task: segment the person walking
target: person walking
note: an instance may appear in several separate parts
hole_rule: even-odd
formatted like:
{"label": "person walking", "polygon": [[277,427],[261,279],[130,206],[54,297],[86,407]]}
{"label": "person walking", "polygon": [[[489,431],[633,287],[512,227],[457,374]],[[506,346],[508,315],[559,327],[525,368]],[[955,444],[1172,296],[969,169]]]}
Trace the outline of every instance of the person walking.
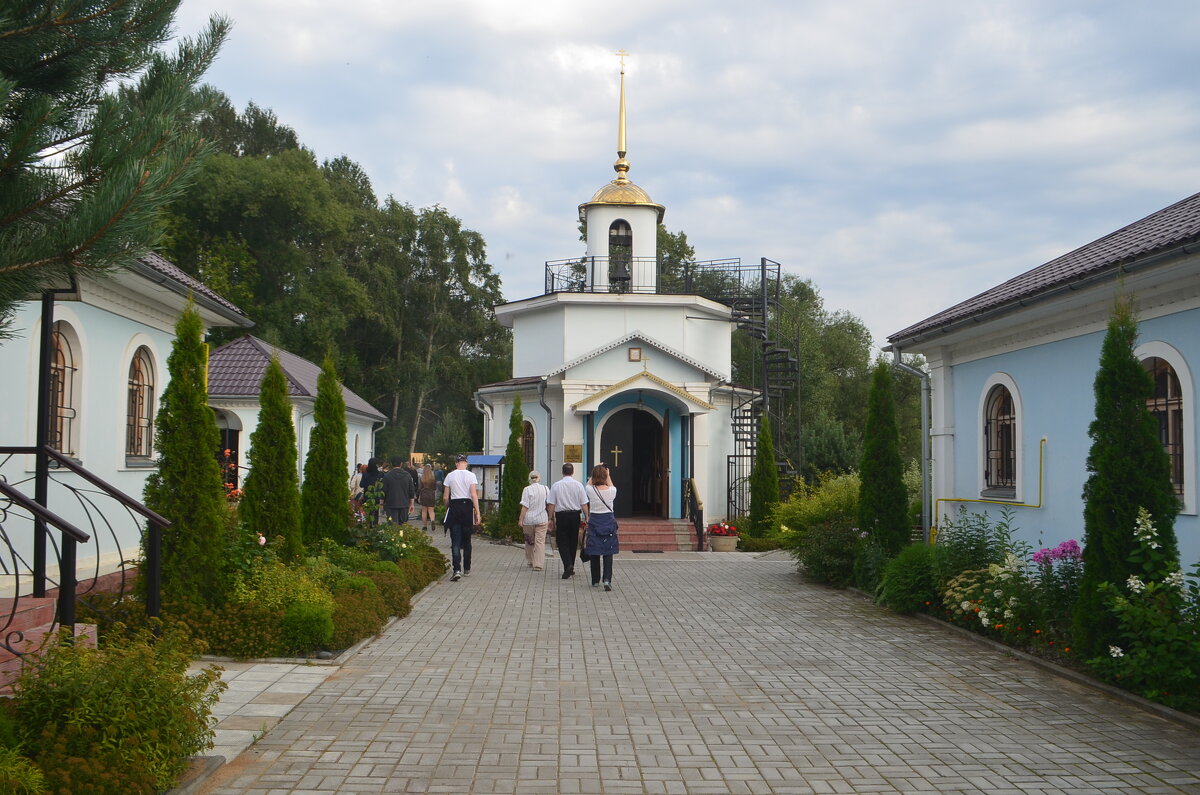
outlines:
{"label": "person walking", "polygon": [[384,491],[384,510],[387,517],[398,525],[407,523],[410,511],[414,503],[414,484],[406,468],[402,457],[396,456],[391,459],[391,467],[383,477]]}
{"label": "person walking", "polygon": [[380,508],[380,502],[376,494],[369,491],[376,485],[381,483],[384,474],[379,468],[379,458],[373,457],[369,459],[360,481],[360,485],[362,489],[363,511],[365,520],[370,524],[375,524],[378,520]]}
{"label": "person walking", "polygon": [[575,558],[578,551],[581,522],[580,515],[582,510],[586,519],[588,498],[581,483],[573,477],[574,469],[572,463],[564,463],[561,470],[563,477],[551,487],[547,508],[550,525],[554,530],[556,543],[564,568],[562,579],[573,577]]}
{"label": "person walking", "polygon": [[435,525],[434,513],[436,502],[436,481],[433,468],[427,463],[421,471],[416,500],[420,510],[420,520],[421,528],[432,535]]}
{"label": "person walking", "polygon": [[589,500],[589,510],[585,536],[585,552],[590,555],[591,585],[597,588],[602,582],[605,591],[612,591],[613,556],[619,552],[616,520],[612,510],[617,491],[612,485],[608,467],[603,462],[594,468],[586,490]]}
{"label": "person walking", "polygon": [[528,565],[535,571],[543,571],[545,559],[545,544],[548,521],[547,501],[550,490],[540,482],[540,473],[535,470],[529,473],[530,484],[522,491],[519,523],[523,529],[525,545],[525,553]]}
{"label": "person walking", "polygon": [[362,505],[363,503],[363,489],[361,483],[362,477],[367,465],[361,463],[357,463],[353,474],[350,479],[348,485],[350,496],[350,501],[353,514],[357,521],[362,521],[363,517]]}
{"label": "person walking", "polygon": [[455,470],[447,474],[443,482],[444,490],[443,498],[447,508],[445,523],[450,532],[452,556],[452,581],[457,581],[463,576],[469,576],[471,572],[471,535],[474,525],[479,524],[481,520],[478,498],[478,481],[474,473],[467,469],[467,456],[460,454],[455,459]]}

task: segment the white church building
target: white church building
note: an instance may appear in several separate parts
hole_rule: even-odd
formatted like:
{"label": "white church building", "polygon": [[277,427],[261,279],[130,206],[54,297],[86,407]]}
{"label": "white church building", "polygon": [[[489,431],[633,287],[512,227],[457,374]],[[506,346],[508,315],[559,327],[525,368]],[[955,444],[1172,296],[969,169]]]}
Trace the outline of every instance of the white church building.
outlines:
{"label": "white church building", "polygon": [[[563,462],[575,464],[575,476],[582,480],[596,463],[608,463],[617,492],[616,515],[658,521],[685,519],[688,484],[694,484],[708,521],[725,516],[730,484],[729,456],[746,445],[735,441],[733,414],[757,400],[758,390],[732,385],[731,344],[735,323],[730,305],[660,284],[657,230],[666,210],[628,177],[630,165],[626,158],[624,72],[622,68],[616,177],[578,207],[586,232],[586,252],[572,259],[547,262],[544,294],[499,305],[495,310],[499,322],[513,330],[513,378],[479,387],[475,399],[485,418],[484,453],[503,454],[508,440],[510,413],[519,396],[525,421],[524,449],[528,467],[542,471],[544,483],[558,480]],[[688,543],[687,531],[679,531],[680,547]],[[630,522],[622,522],[623,545]]]}

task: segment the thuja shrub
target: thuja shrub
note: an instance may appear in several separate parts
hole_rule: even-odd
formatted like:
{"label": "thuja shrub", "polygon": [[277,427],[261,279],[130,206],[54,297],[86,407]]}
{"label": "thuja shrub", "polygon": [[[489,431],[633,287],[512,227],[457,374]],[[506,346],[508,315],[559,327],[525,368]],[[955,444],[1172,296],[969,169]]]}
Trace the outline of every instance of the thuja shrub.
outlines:
{"label": "thuja shrub", "polygon": [[81,644],[50,644],[38,661],[23,668],[14,687],[15,708],[20,727],[22,745],[46,775],[46,783],[53,792],[152,792],[170,789],[187,767],[189,758],[212,746],[214,732],[211,723],[212,710],[225,686],[215,665],[189,676],[187,669],[198,648],[178,628],[167,627],[158,638],[150,628],[122,636],[114,631],[106,644],[98,649]]}
{"label": "thuja shrub", "polygon": [[823,475],[815,485],[804,484],[786,501],[777,506],[773,514],[774,523],[779,525],[782,545],[791,552],[807,575],[819,581],[840,586],[848,584],[852,578],[855,553],[859,542],[856,520],[859,486],[857,474]]}
{"label": "thuja shrub", "polygon": [[281,634],[281,649],[288,654],[308,654],[316,650],[328,647],[334,633],[332,596],[328,606],[309,603],[297,603],[287,607],[282,617]]}
{"label": "thuja shrub", "polygon": [[929,609],[938,602],[939,597],[933,576],[931,547],[923,542],[905,547],[885,565],[876,598],[878,602],[900,613],[909,614]]}

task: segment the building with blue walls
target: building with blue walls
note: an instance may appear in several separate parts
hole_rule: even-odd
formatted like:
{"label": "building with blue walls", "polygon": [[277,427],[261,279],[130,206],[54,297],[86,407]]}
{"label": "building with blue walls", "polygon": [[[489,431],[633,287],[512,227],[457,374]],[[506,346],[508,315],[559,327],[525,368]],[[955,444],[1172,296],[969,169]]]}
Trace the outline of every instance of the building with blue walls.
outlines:
{"label": "building with blue walls", "polygon": [[1157,389],[1147,408],[1158,418],[1162,443],[1169,454],[1180,508],[1175,527],[1184,568],[1200,563],[1200,519],[1197,515],[1197,414],[1195,374],[1200,367],[1200,194],[1196,194],[889,336],[891,349],[925,356],[931,381],[931,463],[935,523],[962,508],[997,516],[1002,506],[1012,506],[1020,538],[1037,547],[1083,537],[1083,490],[1090,439],[1086,431],[1094,415],[1093,385],[1108,319],[1118,294],[1132,295],[1139,322],[1139,337],[1135,353],[1153,377]]}

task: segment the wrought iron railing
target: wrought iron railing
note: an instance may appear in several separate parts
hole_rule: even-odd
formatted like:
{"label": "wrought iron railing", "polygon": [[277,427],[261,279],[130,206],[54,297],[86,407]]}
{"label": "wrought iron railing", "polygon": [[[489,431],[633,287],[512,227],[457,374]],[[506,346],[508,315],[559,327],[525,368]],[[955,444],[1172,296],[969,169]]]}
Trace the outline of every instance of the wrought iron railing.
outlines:
{"label": "wrought iron railing", "polygon": [[[73,499],[72,513],[83,518],[90,533],[62,516],[62,510],[53,510],[28,497],[20,487],[34,481],[35,475],[13,483],[0,479],[0,591],[7,595],[7,615],[0,615],[0,647],[17,657],[26,653],[24,632],[14,626],[23,599],[46,596],[50,590],[57,589],[55,614],[51,625],[65,628],[74,637],[77,603],[87,599],[109,574],[122,595],[132,589],[134,559],[138,551],[123,548],[117,521],[131,521],[134,529],[125,536],[138,539],[144,553],[145,608],[149,617],[161,614],[161,531],[171,522],[53,448],[45,447],[41,451],[54,465],[49,480]],[[38,456],[38,447],[0,447],[0,468],[15,456]],[[77,545],[90,544],[90,570],[84,579],[79,577]],[[47,563],[47,555],[39,554],[36,536],[43,533],[57,564],[56,569]],[[114,571],[105,571],[105,560],[113,560]],[[59,537],[48,531],[47,525],[61,531]],[[32,536],[22,530],[31,527]]]}
{"label": "wrought iron railing", "polygon": [[545,294],[569,292],[586,293],[617,293],[698,295],[729,304],[748,296],[756,295],[760,266],[747,267],[737,258],[676,263],[667,263],[655,258],[631,257],[585,256],[545,262]]}
{"label": "wrought iron railing", "polygon": [[704,540],[705,528],[703,514],[703,504],[699,499],[697,487],[694,478],[686,478],[684,482],[684,500],[686,517],[693,527],[696,539],[696,551],[704,551]]}

